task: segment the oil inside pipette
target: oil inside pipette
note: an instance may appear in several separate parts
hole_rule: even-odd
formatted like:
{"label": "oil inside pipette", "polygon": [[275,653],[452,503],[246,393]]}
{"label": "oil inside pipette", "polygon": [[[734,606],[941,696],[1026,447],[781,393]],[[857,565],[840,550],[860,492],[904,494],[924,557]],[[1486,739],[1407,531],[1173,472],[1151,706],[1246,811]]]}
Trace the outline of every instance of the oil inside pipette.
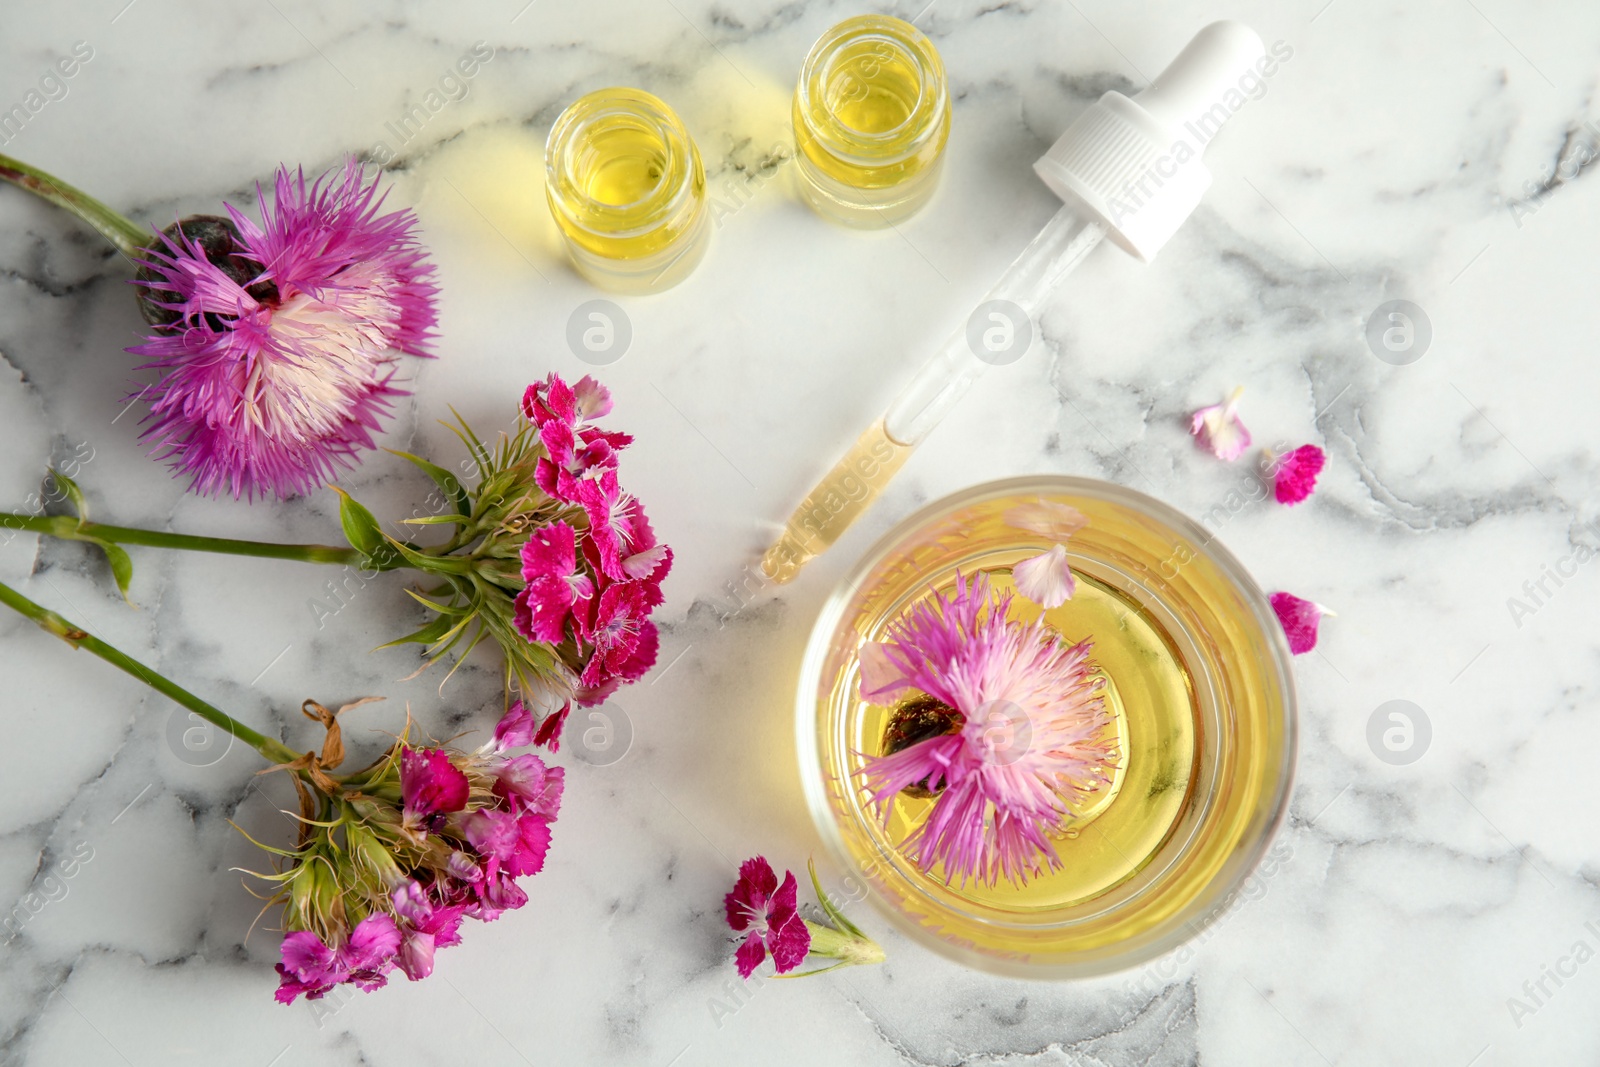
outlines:
{"label": "oil inside pipette", "polygon": [[869,507],[910,456],[914,448],[896,442],[886,431],[882,418],[871,425],[793,513],[780,536],[763,557],[760,568],[767,577],[779,583],[789,582],[805,563],[826,550]]}

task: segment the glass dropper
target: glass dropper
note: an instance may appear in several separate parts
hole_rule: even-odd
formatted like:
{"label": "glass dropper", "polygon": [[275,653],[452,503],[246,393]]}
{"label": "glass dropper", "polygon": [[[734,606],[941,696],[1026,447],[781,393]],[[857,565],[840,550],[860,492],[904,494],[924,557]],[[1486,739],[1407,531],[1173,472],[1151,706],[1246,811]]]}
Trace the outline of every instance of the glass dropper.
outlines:
{"label": "glass dropper", "polygon": [[1203,28],[1155,81],[1133,99],[1110,91],[1086,111],[1035,165],[1036,172],[1065,203],[998,280],[965,323],[917,373],[880,419],[868,427],[793,513],[760,564],[764,575],[779,584],[791,581],[805,564],[826,550],[865,512],[918,446],[989,367],[1020,359],[1032,337],[1034,318],[1057,287],[1105,237],[1147,263],[1197,205],[1211,178],[1200,158],[1218,127],[1244,102],[1246,85],[1261,85],[1266,54],[1259,36],[1238,22],[1224,21]]}

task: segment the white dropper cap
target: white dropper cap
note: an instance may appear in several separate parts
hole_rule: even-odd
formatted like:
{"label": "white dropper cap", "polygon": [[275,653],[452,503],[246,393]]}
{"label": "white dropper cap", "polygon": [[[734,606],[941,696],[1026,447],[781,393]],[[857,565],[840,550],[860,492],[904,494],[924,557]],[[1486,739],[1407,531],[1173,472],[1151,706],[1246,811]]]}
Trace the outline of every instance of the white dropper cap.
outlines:
{"label": "white dropper cap", "polygon": [[1065,202],[1081,201],[1103,224],[1110,238],[1141,261],[1149,262],[1197,206],[1212,177],[1202,161],[1204,149],[1225,120],[1240,108],[1261,80],[1265,50],[1258,34],[1237,21],[1218,21],[1203,28],[1152,84],[1131,99],[1113,90],[1089,107],[1033,166],[1043,181]]}

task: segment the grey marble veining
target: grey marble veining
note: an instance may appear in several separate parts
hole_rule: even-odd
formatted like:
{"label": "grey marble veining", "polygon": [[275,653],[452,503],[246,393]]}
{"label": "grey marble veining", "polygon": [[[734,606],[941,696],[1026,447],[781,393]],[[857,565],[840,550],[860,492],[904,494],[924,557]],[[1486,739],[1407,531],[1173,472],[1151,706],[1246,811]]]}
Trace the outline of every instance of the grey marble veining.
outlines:
{"label": "grey marble veining", "polygon": [[[696,136],[721,210],[707,262],[678,290],[623,303],[635,340],[602,375],[618,396],[613,423],[638,435],[623,470],[674,551],[659,668],[607,710],[632,733],[626,757],[603,766],[562,754],[570,785],[547,871],[528,881],[529,907],[469,932],[426,982],[284,1008],[271,1001],[276,947],[233,869],[262,862],[229,824],[272,837],[291,798],[247,750],[185,763],[168,740],[174,705],[12,618],[1,618],[0,909],[28,915],[0,952],[0,1062],[38,1064],[785,1063],[983,1065],[1575,1064],[1600,1062],[1600,839],[1596,833],[1600,639],[1593,624],[1600,540],[1599,303],[1592,296],[1600,187],[1589,175],[1600,137],[1600,9],[1576,3],[1458,0],[1136,5],[948,0],[889,8],[930,33],[948,64],[956,115],[940,194],[898,233],[859,235],[823,224],[797,201],[784,152],[794,71],[814,38],[857,8],[835,3],[655,0],[177,6],[160,0],[89,0],[0,9],[0,110],[22,101],[54,61],[85,41],[93,57],[2,146],[151,223],[247,199],[281,160],[318,171],[352,152],[385,159],[394,199],[417,208],[444,284],[441,358],[421,365],[384,443],[453,458],[449,404],[482,428],[504,424],[528,380],[587,370],[565,344],[568,315],[593,294],[565,265],[541,192],[542,139],[565,102],[603,84],[637,84],[671,101]],[[1296,661],[1304,732],[1296,790],[1273,870],[1202,940],[1141,970],[1096,981],[1046,985],[991,978],[931,957],[857,905],[890,962],[804,982],[739,985],[719,912],[736,861],[759,851],[796,870],[817,847],[794,767],[791,693],[811,619],[850,560],[914,506],[978,481],[1036,470],[1098,475],[1153,494],[1209,522],[1261,581],[1335,607],[1319,650]],[[1207,154],[1217,179],[1203,206],[1151,267],[1102,247],[1043,314],[1028,358],[984,379],[857,528],[785,590],[739,591],[747,567],[806,488],[1054,210],[1028,165],[1091,99],[1144,85],[1200,25],[1235,16],[1294,53]],[[414,620],[399,579],[372,583],[330,617],[322,568],[137,551],[131,610],[83,547],[0,536],[0,574],[267,732],[310,745],[299,701],[389,697],[350,716],[352,759],[375,754],[408,711],[435,737],[489,729],[498,691],[492,660],[473,661],[441,692],[410,653],[368,651]],[[280,540],[337,541],[333,495],[255,506],[190,498],[142,454],[131,357],[138,326],[125,263],[84,228],[11,189],[0,192],[0,504],[26,509],[47,464],[76,462],[97,513],[130,524]],[[1247,475],[1193,449],[1184,417],[1240,383],[1257,441],[1324,444],[1330,464],[1312,501],[1294,510],[1239,499]],[[1425,309],[1433,341],[1410,366],[1376,359],[1363,330],[1376,307],[1401,298]],[[1416,762],[1390,766],[1368,744],[1368,718],[1390,699],[1424,708],[1433,737]],[[343,483],[380,513],[407,513],[428,489],[397,462],[376,454]],[[457,98],[429,106],[442,74],[479,44],[493,53]]]}

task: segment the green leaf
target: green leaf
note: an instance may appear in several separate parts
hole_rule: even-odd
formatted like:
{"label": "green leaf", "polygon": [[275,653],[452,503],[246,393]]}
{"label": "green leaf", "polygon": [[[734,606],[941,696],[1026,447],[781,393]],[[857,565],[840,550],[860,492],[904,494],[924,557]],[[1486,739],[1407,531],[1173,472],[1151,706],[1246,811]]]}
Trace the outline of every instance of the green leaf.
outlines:
{"label": "green leaf", "polygon": [[470,615],[476,610],[472,604],[460,605],[453,602],[449,603],[439,603],[411,589],[405,589],[406,593],[428,609],[437,613],[448,615]]}
{"label": "green leaf", "polygon": [[412,567],[428,573],[446,575],[465,575],[471,572],[472,563],[469,559],[444,555],[435,555],[417,551],[412,546],[388,538],[388,550],[396,554]]}
{"label": "green leaf", "polygon": [[431,645],[441,640],[455,627],[461,625],[464,620],[459,621],[450,615],[440,615],[417,631],[382,645],[378,648],[390,648],[409,643]]}
{"label": "green leaf", "polygon": [[369,557],[374,557],[379,550],[385,547],[387,540],[372,513],[341,489],[333,487],[340,497],[340,518],[345,536],[350,545]]}
{"label": "green leaf", "polygon": [[401,520],[402,524],[416,525],[451,524],[466,525],[469,520],[466,516],[455,514],[440,514],[427,516],[415,517]]}
{"label": "green leaf", "polygon": [[489,452],[461,415],[451,406],[450,410],[457,420],[457,426],[446,425],[466,444],[481,472],[489,470],[493,465]]}
{"label": "green leaf", "polygon": [[843,913],[821,886],[813,858],[808,857],[808,869],[813,887],[820,906],[830,921],[841,931],[856,938],[865,938],[863,932],[845,917]]}
{"label": "green leaf", "polygon": [[81,489],[74,480],[50,467],[50,473],[59,488],[64,491],[76,511],[80,524],[88,521],[89,516],[88,505]]}
{"label": "green leaf", "polygon": [[404,549],[393,539],[383,533],[372,513],[342,490],[332,486],[340,496],[340,518],[345,536],[350,545],[367,557],[362,568],[380,572],[396,569],[404,565],[408,558]]}
{"label": "green leaf", "polygon": [[470,516],[471,512],[470,498],[460,479],[447,470],[429,461],[410,453],[391,449],[391,453],[411,462],[427,474],[452,502],[457,513],[462,516]]}
{"label": "green leaf", "polygon": [[94,543],[98,545],[106,556],[117,585],[122,596],[131,605],[129,590],[133,574],[133,563],[128,553],[118,545],[107,541],[95,539]]}

